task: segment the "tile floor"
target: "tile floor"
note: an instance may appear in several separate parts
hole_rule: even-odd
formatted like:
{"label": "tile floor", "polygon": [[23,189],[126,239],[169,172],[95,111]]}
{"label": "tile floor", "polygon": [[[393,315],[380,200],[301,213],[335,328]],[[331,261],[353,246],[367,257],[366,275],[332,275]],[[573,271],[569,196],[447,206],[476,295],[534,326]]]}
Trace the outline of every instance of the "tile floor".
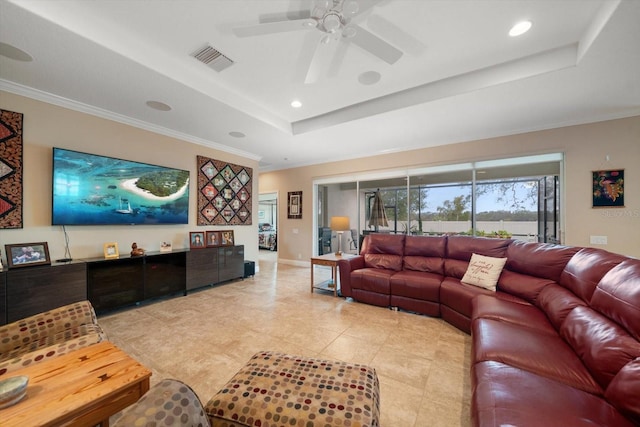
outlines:
{"label": "tile floor", "polygon": [[[381,425],[385,427],[470,426],[469,405],[471,387],[469,369],[471,340],[469,336],[439,319],[362,304],[320,291],[310,293],[310,270],[305,268],[276,263],[274,253],[261,251],[258,273],[253,277],[195,291],[184,297],[178,296],[99,316],[99,321],[113,342],[153,371],[152,384],[164,378],[176,378],[188,383],[205,403],[258,350],[271,350],[365,364],[375,367],[381,383]],[[316,279],[328,278],[330,273],[328,268],[316,267]]]}

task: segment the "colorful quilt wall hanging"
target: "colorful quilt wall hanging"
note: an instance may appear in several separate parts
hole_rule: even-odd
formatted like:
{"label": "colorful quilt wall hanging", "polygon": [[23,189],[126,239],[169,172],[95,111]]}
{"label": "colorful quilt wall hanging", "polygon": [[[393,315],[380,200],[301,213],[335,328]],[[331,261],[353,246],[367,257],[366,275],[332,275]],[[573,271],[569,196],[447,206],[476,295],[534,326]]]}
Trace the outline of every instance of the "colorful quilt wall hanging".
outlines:
{"label": "colorful quilt wall hanging", "polygon": [[23,114],[0,109],[0,229],[23,228],[23,149],[22,132]]}
{"label": "colorful quilt wall hanging", "polygon": [[197,225],[252,225],[251,206],[252,168],[225,162],[197,155],[198,175],[198,212]]}

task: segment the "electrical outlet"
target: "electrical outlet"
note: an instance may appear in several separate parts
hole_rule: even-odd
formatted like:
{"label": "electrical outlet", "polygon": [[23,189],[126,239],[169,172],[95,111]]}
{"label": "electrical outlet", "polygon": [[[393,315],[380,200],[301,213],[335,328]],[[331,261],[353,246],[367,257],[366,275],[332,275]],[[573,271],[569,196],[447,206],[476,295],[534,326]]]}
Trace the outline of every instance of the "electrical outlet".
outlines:
{"label": "electrical outlet", "polygon": [[597,236],[591,235],[590,238],[590,243],[592,244],[603,245],[607,245],[607,240],[608,242],[607,236]]}

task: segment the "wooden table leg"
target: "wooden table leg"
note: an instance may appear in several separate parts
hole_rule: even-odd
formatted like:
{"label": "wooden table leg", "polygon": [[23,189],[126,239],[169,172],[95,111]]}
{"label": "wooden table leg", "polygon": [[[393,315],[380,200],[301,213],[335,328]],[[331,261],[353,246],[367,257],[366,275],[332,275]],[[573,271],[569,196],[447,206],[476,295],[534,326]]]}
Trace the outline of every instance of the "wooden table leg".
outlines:
{"label": "wooden table leg", "polygon": [[331,267],[332,280],[333,284],[333,292],[335,298],[337,295],[337,265],[335,262]]}
{"label": "wooden table leg", "polygon": [[312,259],[311,262],[311,289],[310,287],[311,293],[313,293],[314,287],[314,263]]}

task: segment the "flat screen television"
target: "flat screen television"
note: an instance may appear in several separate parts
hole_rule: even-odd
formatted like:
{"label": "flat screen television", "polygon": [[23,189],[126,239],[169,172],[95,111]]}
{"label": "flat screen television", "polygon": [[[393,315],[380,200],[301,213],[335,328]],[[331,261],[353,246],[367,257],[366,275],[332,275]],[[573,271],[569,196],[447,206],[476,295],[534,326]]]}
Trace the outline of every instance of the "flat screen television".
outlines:
{"label": "flat screen television", "polygon": [[52,225],[181,224],[188,224],[189,192],[189,171],[86,153],[53,147]]}

